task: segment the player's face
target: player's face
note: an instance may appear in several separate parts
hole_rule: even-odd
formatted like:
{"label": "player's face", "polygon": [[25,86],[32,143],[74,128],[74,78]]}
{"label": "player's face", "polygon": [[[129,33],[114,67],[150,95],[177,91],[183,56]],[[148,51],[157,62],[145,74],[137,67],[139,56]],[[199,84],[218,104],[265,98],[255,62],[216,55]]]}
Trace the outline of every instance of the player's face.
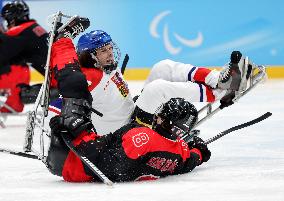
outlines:
{"label": "player's face", "polygon": [[96,57],[101,67],[102,66],[108,65],[110,64],[114,64],[115,60],[114,62],[113,46],[110,44],[109,44],[105,46],[96,50]]}

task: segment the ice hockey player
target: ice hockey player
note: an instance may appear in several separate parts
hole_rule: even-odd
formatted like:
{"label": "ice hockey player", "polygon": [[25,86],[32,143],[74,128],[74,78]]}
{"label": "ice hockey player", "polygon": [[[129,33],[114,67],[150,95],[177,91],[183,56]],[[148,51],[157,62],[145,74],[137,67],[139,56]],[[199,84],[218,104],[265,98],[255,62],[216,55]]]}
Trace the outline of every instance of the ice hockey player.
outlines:
{"label": "ice hockey player", "polygon": [[[30,73],[28,63],[40,73],[44,76],[44,69],[48,48],[47,40],[48,34],[35,20],[29,18],[29,7],[24,1],[20,0],[9,2],[2,7],[1,16],[7,23],[7,31],[3,33],[0,33],[0,90],[6,90],[8,96],[6,102],[7,105],[17,112],[21,112],[24,106],[23,103],[31,97],[36,97],[38,90],[38,85],[34,89],[28,86],[30,82]],[[0,112],[12,112],[4,107],[0,108]],[[22,97],[20,97],[21,87],[24,87]]]}
{"label": "ice hockey player", "polygon": [[[114,43],[109,34],[104,31],[96,30],[85,34],[80,37],[77,46],[77,51],[79,62],[82,66],[82,70],[88,80],[90,92],[93,98],[92,107],[105,115],[102,118],[92,113],[92,121],[96,126],[98,133],[103,134],[107,134],[113,132],[129,122],[131,117],[140,123],[151,126],[154,112],[159,105],[166,102],[173,97],[181,97],[190,102],[213,102],[221,99],[226,104],[231,103],[232,96],[228,98],[228,94],[232,95],[235,91],[239,89],[240,82],[246,71],[242,69],[243,65],[240,61],[242,56],[240,52],[236,51],[232,53],[230,65],[221,72],[199,67],[195,67],[189,64],[185,64],[168,60],[164,60],[155,64],[144,87],[143,91],[136,102],[136,106],[129,91],[127,83],[117,66],[119,59],[120,52],[118,46]],[[50,110],[59,114],[61,109],[58,105],[58,100],[51,104]],[[62,47],[53,49],[53,52],[58,51],[58,55],[63,51],[67,52],[72,50],[66,50]]]}
{"label": "ice hockey player", "polygon": [[[154,116],[153,125],[153,129],[134,123],[128,124],[111,134],[100,136],[89,128],[85,129],[81,132],[66,132],[62,135],[70,135],[74,138],[73,142],[79,150],[107,176],[111,181],[116,182],[132,181],[153,180],[170,175],[188,173],[198,166],[210,159],[211,153],[208,149],[203,140],[197,137],[188,144],[180,138],[191,129],[196,122],[198,113],[195,107],[190,103],[181,98],[172,98],[158,109]],[[71,151],[67,147],[62,140],[61,133],[66,128],[59,115],[51,119],[50,124],[52,130],[51,139],[51,144],[48,152],[47,161],[47,166],[51,173],[63,177],[64,180],[70,182],[83,182],[100,181],[98,177]],[[78,106],[72,110],[78,112],[86,109],[81,106]],[[62,113],[69,113],[63,109]]]}
{"label": "ice hockey player", "polygon": [[[149,128],[140,126],[133,128],[131,126],[138,124],[134,123],[126,126],[112,134],[101,137],[98,137],[99,132],[93,132],[93,125],[90,116],[92,101],[92,96],[90,92],[90,85],[88,86],[87,80],[80,68],[77,55],[74,49],[74,46],[71,39],[65,36],[73,38],[89,26],[89,21],[85,18],[76,17],[72,23],[66,25],[59,34],[57,33],[56,39],[52,46],[51,64],[53,72],[58,83],[58,89],[63,97],[61,114],[55,117],[50,121],[50,125],[52,132],[51,143],[47,161],[49,168],[54,174],[63,175],[66,180],[71,181],[89,181],[93,179],[94,175],[90,175],[89,171],[82,165],[81,161],[68,151],[67,147],[63,145],[63,153],[62,150],[62,140],[59,138],[61,131],[66,131],[74,137],[74,144],[93,161],[102,155],[93,155],[95,159],[91,157],[94,150],[88,151],[88,142],[96,144],[95,150],[111,150],[103,147],[105,146],[116,145],[115,140],[124,140],[128,133],[131,137],[128,140],[132,141],[132,137],[137,138],[137,143],[141,139],[143,143],[151,134],[158,136],[157,132],[165,137],[157,137],[161,140],[164,140],[169,133],[174,132],[181,133],[179,126],[166,126],[169,124],[163,124],[163,115],[156,115],[153,125],[154,131]],[[192,166],[188,166],[188,172],[198,164],[199,159],[204,162],[208,160],[210,155],[201,140],[195,140],[196,148],[202,153],[195,158],[194,153],[188,154],[189,160],[185,157],[183,161],[190,161]],[[232,88],[234,81],[231,71],[235,70],[234,74],[241,74],[236,72],[239,68],[238,61],[234,62],[235,55],[240,55],[235,53],[232,56],[232,65],[227,69],[228,73],[223,72],[220,81]],[[102,57],[107,64],[113,64],[112,54],[112,47],[107,43],[95,52],[95,61],[100,55],[107,57]],[[102,172],[106,169],[111,172],[105,174],[115,181],[125,181],[138,178],[113,178],[111,174],[117,174],[112,166],[104,165]],[[168,136],[171,140],[167,140],[167,143],[175,143],[179,144],[178,146],[184,145],[187,152],[190,152],[187,145],[179,139],[173,139]],[[111,162],[117,160],[115,152],[109,155]],[[72,171],[67,167],[73,165],[81,169],[78,171]],[[193,125],[196,120],[192,117],[188,117],[188,124]],[[116,83],[112,80],[107,80],[103,86],[107,89],[111,82]],[[101,70],[101,76],[108,73],[98,68],[97,71]],[[161,168],[165,164],[158,162],[157,167]],[[150,145],[151,143],[135,144],[139,147],[145,144]],[[120,172],[123,171],[124,163],[115,163],[122,165]],[[146,131],[147,136],[142,135],[140,131]],[[123,149],[125,144],[121,141],[120,145]],[[154,160],[149,163],[156,167]],[[161,146],[163,141],[159,141],[157,146]],[[166,159],[166,163],[171,163],[176,160],[171,161]],[[110,140],[114,140],[109,143],[103,144],[107,142]],[[174,122],[169,118],[170,124]],[[176,171],[175,173],[179,172],[179,167]],[[184,99],[179,100],[185,103]],[[95,87],[99,84],[95,82]],[[186,103],[182,108],[186,108]],[[163,131],[168,129],[168,133]],[[100,143],[100,139],[105,139]],[[163,176],[163,172],[158,176]],[[121,137],[117,136],[120,132]],[[93,95],[94,99],[98,97]],[[129,155],[136,159],[135,156]],[[126,128],[130,125],[130,129]],[[166,152],[172,151],[168,149]],[[193,161],[190,157],[194,157]],[[169,117],[166,114],[165,118]],[[138,128],[138,133],[135,132]],[[183,105],[182,103],[177,105]],[[177,117],[177,119],[183,115]],[[185,127],[192,128],[190,126]]]}

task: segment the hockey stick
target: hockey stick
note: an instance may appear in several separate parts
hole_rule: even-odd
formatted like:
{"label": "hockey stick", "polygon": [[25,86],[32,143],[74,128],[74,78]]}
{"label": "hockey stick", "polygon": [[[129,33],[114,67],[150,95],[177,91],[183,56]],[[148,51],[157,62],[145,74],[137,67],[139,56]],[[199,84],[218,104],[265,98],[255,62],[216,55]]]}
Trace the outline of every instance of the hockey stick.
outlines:
{"label": "hockey stick", "polygon": [[73,144],[72,140],[68,134],[64,133],[62,133],[61,136],[67,146],[74,152],[76,156],[80,158],[83,163],[89,167],[92,172],[96,175],[106,184],[110,186],[114,185],[113,184],[113,182],[106,177],[92,162],[77,149],[76,148]]}
{"label": "hockey stick", "polygon": [[0,152],[5,153],[6,153],[19,156],[28,158],[41,160],[39,156],[31,154],[25,153],[25,152],[10,150],[8,149],[0,148]]}
{"label": "hockey stick", "polygon": [[230,128],[226,130],[221,132],[215,136],[205,141],[206,146],[207,145],[211,143],[228,134],[234,131],[247,127],[260,122],[261,121],[262,121],[271,116],[273,114],[270,112],[266,112],[266,113],[257,118],[247,122]]}
{"label": "hockey stick", "polygon": [[103,114],[97,110],[93,108],[90,108],[91,111],[97,115],[101,117],[103,117]]}
{"label": "hockey stick", "polygon": [[127,64],[129,60],[129,58],[128,54],[126,54],[123,61],[121,69],[122,76],[124,74]]}

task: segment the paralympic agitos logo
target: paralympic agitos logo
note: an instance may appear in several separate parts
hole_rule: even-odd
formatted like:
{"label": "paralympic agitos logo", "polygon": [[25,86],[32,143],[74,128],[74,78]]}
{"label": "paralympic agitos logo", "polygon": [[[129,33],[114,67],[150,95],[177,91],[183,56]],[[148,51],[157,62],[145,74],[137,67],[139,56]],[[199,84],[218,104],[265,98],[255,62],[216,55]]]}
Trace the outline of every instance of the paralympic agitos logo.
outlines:
{"label": "paralympic agitos logo", "polygon": [[[185,46],[193,48],[197,47],[201,45],[203,41],[203,36],[201,32],[200,31],[197,33],[197,37],[194,39],[189,39],[181,36],[181,35],[174,32],[173,34],[175,38],[182,45],[180,45],[176,47],[173,46],[170,40],[169,32],[169,28],[167,23],[165,23],[163,27],[163,33],[162,37],[165,48],[170,54],[175,55],[179,54],[182,50],[182,46]],[[155,38],[159,39],[161,37],[160,36],[157,29],[159,25],[163,18],[164,18],[172,12],[170,11],[163,11],[154,17],[150,24],[149,30],[151,35]]]}

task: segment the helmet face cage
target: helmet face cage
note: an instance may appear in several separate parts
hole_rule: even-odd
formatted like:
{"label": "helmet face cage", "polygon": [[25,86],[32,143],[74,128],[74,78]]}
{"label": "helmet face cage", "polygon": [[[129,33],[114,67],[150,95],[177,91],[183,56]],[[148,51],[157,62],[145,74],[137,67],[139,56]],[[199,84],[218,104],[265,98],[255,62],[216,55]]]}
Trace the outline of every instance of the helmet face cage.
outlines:
{"label": "helmet face cage", "polygon": [[[80,38],[77,45],[77,51],[79,55],[86,52],[91,55],[91,57],[93,61],[94,67],[100,68],[107,73],[109,73],[114,70],[115,70],[119,62],[120,58],[121,55],[120,50],[116,43],[112,41],[110,35],[103,31],[99,30],[95,30],[80,37]],[[112,48],[113,48],[114,64],[110,64],[102,66],[104,64],[100,64],[98,59],[96,55],[96,51],[101,48],[110,44],[111,44]]]}
{"label": "helmet face cage", "polygon": [[187,114],[185,118],[180,120],[181,121],[177,121],[172,124],[171,132],[179,138],[182,138],[189,133],[194,126],[197,121],[197,116],[194,114]]}
{"label": "helmet face cage", "polygon": [[[96,62],[95,62],[94,66],[101,69],[107,73],[108,74],[112,72],[112,71],[116,69],[119,62],[120,61],[121,53],[119,48],[115,42],[111,41],[111,42],[106,43],[101,46],[100,47],[89,51],[92,57]],[[96,56],[96,51],[101,48],[109,44],[110,44],[112,45],[113,51],[114,63],[109,65],[104,65],[100,64],[100,63],[97,57]]]}
{"label": "helmet face cage", "polygon": [[8,26],[19,21],[26,21],[29,17],[29,8],[27,4],[23,1],[21,0],[17,0],[6,4],[2,9],[1,14],[2,17],[7,21],[8,25]]}
{"label": "helmet face cage", "polygon": [[[153,127],[152,127],[155,131],[155,128],[159,125],[176,139],[177,138],[181,138],[189,133],[197,121],[198,112],[197,111],[195,107],[195,106],[181,98],[172,98],[171,100],[164,104],[163,104],[156,110],[153,121]],[[157,122],[159,117],[161,122]]]}

